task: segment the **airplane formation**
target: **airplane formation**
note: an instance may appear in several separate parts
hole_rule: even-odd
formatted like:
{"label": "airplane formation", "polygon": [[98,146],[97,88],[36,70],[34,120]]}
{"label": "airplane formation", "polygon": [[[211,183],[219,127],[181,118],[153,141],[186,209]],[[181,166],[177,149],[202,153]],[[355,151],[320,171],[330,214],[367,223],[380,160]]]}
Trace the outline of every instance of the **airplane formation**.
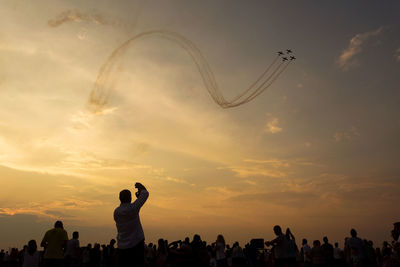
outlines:
{"label": "airplane formation", "polygon": [[284,51],[279,51],[277,52],[278,56],[282,56],[282,61],[289,61],[287,60],[293,61],[291,60],[296,60],[296,57],[294,56],[289,56],[291,57],[285,56],[283,55],[287,54],[285,55],[293,54],[293,51],[290,49],[286,49],[286,53],[282,52]]}

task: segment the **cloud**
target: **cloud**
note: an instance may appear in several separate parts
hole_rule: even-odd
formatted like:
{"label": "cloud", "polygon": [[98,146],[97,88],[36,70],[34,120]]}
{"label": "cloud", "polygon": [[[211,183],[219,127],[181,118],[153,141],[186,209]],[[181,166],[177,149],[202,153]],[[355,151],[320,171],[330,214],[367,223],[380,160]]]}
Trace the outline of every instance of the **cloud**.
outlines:
{"label": "cloud", "polygon": [[61,218],[67,217],[71,218],[75,216],[67,213],[69,211],[85,211],[94,206],[100,206],[104,203],[99,200],[68,199],[63,199],[65,200],[61,200],[48,203],[30,202],[23,205],[15,205],[12,207],[0,208],[0,215],[7,215],[26,214],[39,216],[56,219]]}
{"label": "cloud", "polygon": [[268,202],[272,204],[284,206],[303,206],[307,203],[311,203],[311,202],[319,200],[319,196],[312,192],[285,191],[280,192],[259,193],[249,194],[242,194],[231,198],[230,201],[251,202]]}
{"label": "cloud", "polygon": [[342,70],[346,71],[353,67],[357,66],[358,62],[355,58],[356,55],[360,54],[363,50],[363,45],[372,37],[373,37],[377,36],[381,34],[383,30],[383,27],[381,27],[374,31],[356,34],[350,41],[348,46],[342,53],[339,57],[337,61],[337,63]]}
{"label": "cloud", "polygon": [[82,12],[76,9],[70,9],[72,10],[67,10],[61,13],[54,18],[48,21],[48,25],[51,27],[58,27],[65,23],[72,22],[78,23],[80,22],[93,23],[99,25],[107,25],[111,26],[124,28],[125,30],[129,29],[131,25],[129,25],[125,22],[117,19],[112,19],[108,16],[103,15],[97,12],[93,13],[88,13]]}
{"label": "cloud", "polygon": [[244,159],[242,164],[229,166],[228,168],[236,174],[239,178],[245,178],[258,176],[278,178],[282,178],[287,177],[293,173],[293,167],[298,166],[313,166],[315,167],[319,165],[308,160],[302,159],[280,160],[282,159]]}
{"label": "cloud", "polygon": [[196,185],[188,182],[188,181],[181,179],[169,176],[168,176],[164,179],[167,181],[168,181],[180,184],[184,184],[192,186],[194,186]]}
{"label": "cloud", "polygon": [[397,62],[400,62],[400,46],[395,52],[394,56]]}
{"label": "cloud", "polygon": [[337,132],[333,135],[334,140],[337,142],[347,141],[351,140],[355,137],[361,136],[356,127],[352,126],[350,130],[347,131]]}
{"label": "cloud", "polygon": [[281,132],[283,130],[282,128],[278,126],[279,122],[279,119],[275,117],[274,117],[270,114],[268,114],[268,122],[266,123],[265,130],[266,132],[274,134],[277,133]]}

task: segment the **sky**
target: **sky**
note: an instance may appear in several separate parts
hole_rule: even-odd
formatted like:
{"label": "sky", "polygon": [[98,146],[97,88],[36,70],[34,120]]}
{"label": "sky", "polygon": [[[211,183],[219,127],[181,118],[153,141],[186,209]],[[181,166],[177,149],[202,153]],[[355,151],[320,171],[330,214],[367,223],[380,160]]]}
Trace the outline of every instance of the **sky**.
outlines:
{"label": "sky", "polygon": [[[297,239],[322,240],[323,235],[342,245],[351,228],[357,229],[359,236],[372,240],[379,245],[385,240],[389,240],[393,222],[399,221],[400,159],[400,30],[400,1],[254,1],[189,1],[23,0],[3,0],[0,5],[0,214],[0,248],[25,245],[31,238],[39,241],[56,220],[62,220],[70,238],[73,231],[79,231],[81,243],[107,242],[117,235],[112,211],[119,205],[118,194],[123,188],[134,190],[135,181],[144,183],[151,195],[140,213],[147,243],[162,237],[172,241],[199,233],[204,240],[212,243],[220,233],[230,243],[237,241],[243,244],[253,238],[273,239],[273,225],[289,226]],[[238,107],[224,109],[215,103],[207,91],[195,64],[182,47],[171,41],[155,36],[143,38],[131,44],[119,59],[117,68],[110,75],[109,98],[102,112],[93,112],[88,102],[100,70],[115,49],[137,34],[154,29],[173,31],[192,41],[207,61],[216,79],[220,93],[229,100],[249,86],[276,57],[276,51],[292,49],[297,59],[265,92],[250,102]]]}

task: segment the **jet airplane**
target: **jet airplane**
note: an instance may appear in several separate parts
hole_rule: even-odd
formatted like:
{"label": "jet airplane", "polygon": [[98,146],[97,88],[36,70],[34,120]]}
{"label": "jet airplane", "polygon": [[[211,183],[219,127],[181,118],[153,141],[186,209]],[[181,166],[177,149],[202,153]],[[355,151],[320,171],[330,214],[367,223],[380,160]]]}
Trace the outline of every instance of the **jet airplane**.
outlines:
{"label": "jet airplane", "polygon": [[292,56],[290,56],[290,60],[296,60],[296,57]]}
{"label": "jet airplane", "polygon": [[292,50],[288,49],[286,51],[287,55],[288,54],[292,53]]}
{"label": "jet airplane", "polygon": [[277,52],[278,56],[280,56],[284,54],[282,51],[278,51],[280,52]]}
{"label": "jet airplane", "polygon": [[283,61],[287,61],[289,59],[287,57],[283,57],[282,60]]}

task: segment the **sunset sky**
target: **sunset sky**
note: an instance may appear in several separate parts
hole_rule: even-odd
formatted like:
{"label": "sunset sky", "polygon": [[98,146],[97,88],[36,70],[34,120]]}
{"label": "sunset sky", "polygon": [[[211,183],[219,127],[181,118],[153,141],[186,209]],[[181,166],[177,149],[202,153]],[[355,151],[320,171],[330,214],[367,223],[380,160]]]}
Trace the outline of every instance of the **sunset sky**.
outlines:
{"label": "sunset sky", "polygon": [[[119,205],[118,192],[126,188],[133,190],[136,181],[142,182],[151,194],[140,214],[147,243],[162,237],[172,241],[199,233],[203,239],[212,242],[221,232],[229,243],[239,241],[243,244],[253,238],[273,238],[272,226],[290,227],[297,238],[320,239],[326,235],[334,242],[342,242],[352,228],[356,228],[362,238],[368,238],[380,245],[383,240],[389,240],[392,223],[400,220],[400,113],[400,1],[210,1],[191,1],[19,0],[3,0],[0,5],[0,247],[23,246],[31,239],[41,240],[45,231],[61,218],[70,237],[73,231],[80,231],[81,244],[107,242],[116,235],[112,212]],[[236,108],[224,109],[217,105],[209,95],[193,61],[179,45],[161,38],[149,37],[135,42],[121,60],[107,105],[102,113],[93,113],[88,107],[88,100],[101,67],[116,48],[137,33],[154,29],[163,29],[177,32],[195,43],[209,63],[223,95],[229,99],[246,89],[275,58],[277,51],[292,48],[297,58],[270,88],[251,102]]]}

